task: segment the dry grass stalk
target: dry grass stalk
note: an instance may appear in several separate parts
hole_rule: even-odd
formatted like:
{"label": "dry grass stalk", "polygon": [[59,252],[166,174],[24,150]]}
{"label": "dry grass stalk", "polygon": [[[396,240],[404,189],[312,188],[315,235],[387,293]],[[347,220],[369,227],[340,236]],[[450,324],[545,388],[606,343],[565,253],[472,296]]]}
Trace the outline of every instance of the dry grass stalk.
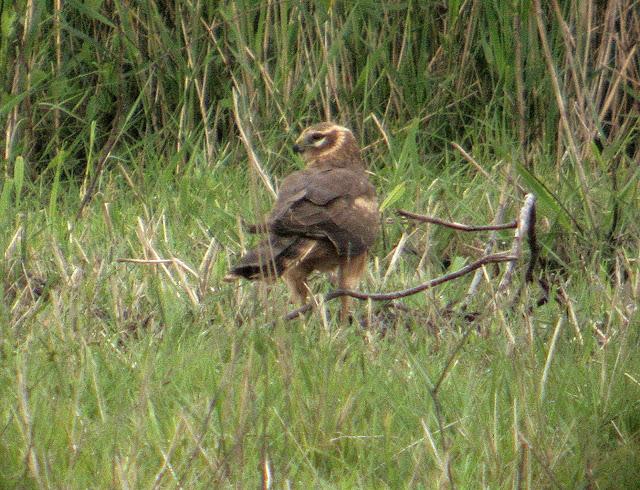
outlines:
{"label": "dry grass stalk", "polygon": [[[243,144],[247,153],[251,167],[255,170],[274,199],[278,196],[267,174],[263,169],[256,154],[253,149],[248,131],[243,122],[243,118],[238,103],[238,92],[235,88],[232,93],[233,100],[234,116],[240,135]],[[244,107],[242,111],[246,111]]]}
{"label": "dry grass stalk", "polygon": [[560,120],[570,153],[578,175],[581,191],[581,196],[585,204],[586,217],[590,228],[592,229],[594,225],[594,215],[593,208],[588,190],[589,189],[581,155],[578,150],[573,131],[568,115],[566,107],[565,98],[559,79],[557,75],[553,56],[549,45],[545,23],[542,17],[542,11],[540,0],[533,0],[535,11],[535,18],[546,64],[550,79],[552,84],[557,106],[560,113]]}
{"label": "dry grass stalk", "polygon": [[16,375],[17,377],[17,384],[19,391],[18,402],[22,425],[22,430],[27,449],[27,454],[26,459],[30,474],[37,484],[39,488],[44,488],[44,484],[41,473],[38,457],[35,449],[34,434],[34,427],[30,407],[29,394],[25,379],[26,373],[26,366],[23,362],[18,368]]}
{"label": "dry grass stalk", "polygon": [[[484,274],[482,268],[481,270],[476,271],[462,303],[462,310],[466,309],[476,295],[481,281]],[[498,224],[503,222],[507,203],[506,194],[506,183],[502,189],[499,203],[494,218],[494,224]],[[495,246],[497,238],[497,230],[492,231],[486,244],[483,253],[485,255],[491,254]]]}

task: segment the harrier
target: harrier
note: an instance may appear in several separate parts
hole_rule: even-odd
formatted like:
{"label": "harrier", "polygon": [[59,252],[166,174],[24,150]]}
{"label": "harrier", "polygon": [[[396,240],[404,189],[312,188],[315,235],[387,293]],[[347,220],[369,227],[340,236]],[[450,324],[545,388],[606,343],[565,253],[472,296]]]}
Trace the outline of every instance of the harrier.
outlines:
{"label": "harrier", "polygon": [[[379,227],[379,214],[375,189],[369,181],[357,142],[349,129],[332,123],[321,123],[309,127],[302,132],[293,147],[294,152],[301,154],[307,168],[290,174],[282,183],[275,204],[264,224],[251,227],[251,231],[266,233],[267,237],[244,255],[224,279],[231,280],[241,278],[270,281],[282,276],[287,285],[293,301],[305,304],[309,290],[306,280],[313,271],[330,272],[337,270],[337,287],[347,289],[354,288],[365,270],[368,250],[376,239]],[[349,315],[350,298],[343,295],[340,319],[345,321]]]}

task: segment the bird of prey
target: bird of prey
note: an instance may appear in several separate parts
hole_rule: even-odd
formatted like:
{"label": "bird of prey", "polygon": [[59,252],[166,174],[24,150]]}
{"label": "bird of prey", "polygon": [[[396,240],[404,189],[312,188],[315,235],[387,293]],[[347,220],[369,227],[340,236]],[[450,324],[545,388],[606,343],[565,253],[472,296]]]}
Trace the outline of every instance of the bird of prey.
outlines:
{"label": "bird of prey", "polygon": [[[227,280],[244,279],[272,281],[281,276],[288,286],[292,301],[305,304],[309,290],[306,281],[312,271],[331,272],[337,270],[337,287],[347,289],[355,288],[365,269],[368,251],[376,239],[379,228],[379,213],[375,188],[370,182],[355,137],[349,129],[333,123],[321,123],[309,127],[302,132],[293,147],[294,152],[299,153],[307,165],[305,169],[290,174],[282,183],[274,206],[264,224],[250,227],[250,231],[267,234],[266,238],[244,255],[225,278]],[[349,316],[350,298],[343,295],[340,317],[343,322]]]}

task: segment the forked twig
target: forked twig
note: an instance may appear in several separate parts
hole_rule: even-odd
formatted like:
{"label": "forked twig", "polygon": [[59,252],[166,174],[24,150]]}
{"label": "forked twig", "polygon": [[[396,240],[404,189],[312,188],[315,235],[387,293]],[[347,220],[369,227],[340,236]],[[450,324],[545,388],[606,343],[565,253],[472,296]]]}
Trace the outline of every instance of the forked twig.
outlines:
{"label": "forked twig", "polygon": [[[349,296],[361,300],[387,301],[410,296],[463,276],[489,263],[508,262],[515,261],[518,257],[502,253],[482,257],[458,270],[431,280],[414,287],[402,290],[385,293],[369,293],[351,290],[339,289],[330,292],[325,295],[323,299],[325,303],[342,296]],[[307,312],[313,307],[314,303],[312,302],[306,304],[287,314],[284,318],[286,320],[291,320]]]}
{"label": "forked twig", "polygon": [[509,223],[488,225],[470,225],[454,222],[450,222],[437,218],[419,214],[400,209],[397,214],[417,221],[436,224],[461,231],[472,232],[511,229],[517,228],[517,221],[513,221]]}

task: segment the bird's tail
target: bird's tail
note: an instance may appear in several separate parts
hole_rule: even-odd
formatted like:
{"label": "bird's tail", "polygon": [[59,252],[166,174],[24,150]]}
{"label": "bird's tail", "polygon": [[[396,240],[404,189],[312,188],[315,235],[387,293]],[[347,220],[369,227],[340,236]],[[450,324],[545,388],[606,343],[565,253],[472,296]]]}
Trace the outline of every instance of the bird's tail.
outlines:
{"label": "bird's tail", "polygon": [[282,275],[283,272],[287,269],[298,254],[302,239],[295,237],[286,237],[270,234],[268,238],[259,243],[256,247],[248,251],[230,271],[224,278],[225,281],[233,281],[242,278],[253,280],[258,280],[258,279],[271,281]]}

